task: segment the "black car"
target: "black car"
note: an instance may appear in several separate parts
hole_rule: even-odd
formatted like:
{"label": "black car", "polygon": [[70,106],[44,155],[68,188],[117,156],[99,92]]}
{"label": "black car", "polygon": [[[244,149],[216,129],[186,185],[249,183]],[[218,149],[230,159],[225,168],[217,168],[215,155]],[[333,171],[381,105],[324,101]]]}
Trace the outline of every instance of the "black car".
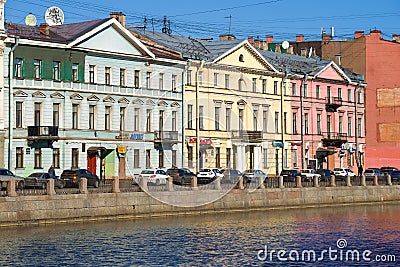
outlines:
{"label": "black car", "polygon": [[390,174],[391,176],[394,171],[398,171],[399,170],[395,167],[387,166],[383,167],[381,167],[380,170],[384,175]]}
{"label": "black car", "polygon": [[191,183],[192,179],[196,177],[196,175],[188,169],[184,168],[171,168],[167,170],[166,173],[173,178],[173,182],[174,184],[185,185],[191,185]]}
{"label": "black car", "polygon": [[63,179],[50,177],[50,174],[46,172],[37,172],[30,174],[28,177],[24,178],[24,184],[25,188],[32,187],[38,187],[44,189],[46,188],[48,180],[50,179],[54,179],[54,186],[61,189],[65,186],[65,182]]}
{"label": "black car", "polygon": [[321,175],[321,181],[330,181],[331,178],[334,174],[332,170],[326,169],[320,169],[316,170],[317,173]]}
{"label": "black car", "polygon": [[228,183],[236,183],[238,182],[240,177],[243,175],[239,170],[233,169],[225,169],[223,172],[223,177],[222,181]]}
{"label": "black car", "polygon": [[87,180],[87,184],[88,186],[99,187],[100,182],[99,179],[97,175],[90,172],[89,170],[85,169],[74,169],[72,170],[64,170],[60,177],[62,179],[65,181],[65,187],[77,187],[79,186],[79,182],[81,178],[86,178]]}
{"label": "black car", "polygon": [[296,177],[299,176],[301,177],[302,176],[299,170],[292,169],[288,169],[286,170],[282,170],[280,176],[283,176],[283,181],[286,182],[296,182]]}

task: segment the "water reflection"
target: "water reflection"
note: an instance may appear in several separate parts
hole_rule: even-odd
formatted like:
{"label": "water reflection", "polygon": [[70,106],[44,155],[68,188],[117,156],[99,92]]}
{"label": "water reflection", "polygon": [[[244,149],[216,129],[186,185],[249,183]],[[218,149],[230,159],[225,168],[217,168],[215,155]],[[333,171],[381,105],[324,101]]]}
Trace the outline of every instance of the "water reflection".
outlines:
{"label": "water reflection", "polygon": [[[336,246],[336,241],[340,238],[346,239],[349,248],[363,250],[368,249],[377,254],[396,254],[400,262],[400,207],[396,205],[378,206],[366,206],[275,211],[194,216],[192,217],[141,219],[136,220],[41,226],[33,227],[6,228],[0,229],[0,264],[10,266],[90,266],[94,265],[105,266],[228,266],[260,266],[267,263],[257,260],[257,252],[266,245],[272,249],[300,250],[307,249],[321,250]],[[342,262],[334,262],[326,261],[322,263],[292,263],[290,266],[347,266]],[[275,262],[267,266],[289,266],[287,263]],[[372,263],[360,262],[351,266],[370,266]],[[396,266],[392,263],[384,266]]]}

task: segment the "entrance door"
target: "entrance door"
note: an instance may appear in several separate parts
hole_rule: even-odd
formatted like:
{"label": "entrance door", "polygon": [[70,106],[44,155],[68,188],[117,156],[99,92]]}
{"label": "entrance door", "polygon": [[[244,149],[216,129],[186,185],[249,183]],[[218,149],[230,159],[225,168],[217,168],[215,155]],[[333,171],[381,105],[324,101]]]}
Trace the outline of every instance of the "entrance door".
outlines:
{"label": "entrance door", "polygon": [[87,169],[94,174],[96,174],[96,168],[97,156],[97,152],[95,151],[88,151],[87,156]]}

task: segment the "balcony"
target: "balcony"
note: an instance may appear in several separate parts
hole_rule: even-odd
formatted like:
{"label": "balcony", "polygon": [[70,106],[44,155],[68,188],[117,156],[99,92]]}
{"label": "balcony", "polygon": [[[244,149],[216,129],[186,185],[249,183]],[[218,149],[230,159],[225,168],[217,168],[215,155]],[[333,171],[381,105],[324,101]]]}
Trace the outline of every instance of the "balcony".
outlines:
{"label": "balcony", "polygon": [[343,102],[341,97],[329,97],[331,98],[326,98],[326,111],[329,112],[336,112],[338,108],[342,106],[342,102]]}
{"label": "balcony", "polygon": [[59,140],[58,133],[58,126],[28,126],[28,135],[27,139],[30,146],[39,147],[52,147],[52,143]]}
{"label": "balcony", "polygon": [[322,142],[324,147],[333,147],[340,148],[342,145],[343,144],[347,142],[347,134],[343,133],[331,132],[325,132],[323,133],[323,137],[321,140]]}
{"label": "balcony", "polygon": [[179,143],[179,133],[176,131],[155,131],[154,134],[154,145],[155,149],[160,150],[172,150],[172,146],[175,144]]}
{"label": "balcony", "polygon": [[262,132],[260,131],[250,131],[242,130],[240,131],[232,131],[232,135],[233,139],[239,139],[244,141],[245,142],[254,143],[258,143],[262,141]]}

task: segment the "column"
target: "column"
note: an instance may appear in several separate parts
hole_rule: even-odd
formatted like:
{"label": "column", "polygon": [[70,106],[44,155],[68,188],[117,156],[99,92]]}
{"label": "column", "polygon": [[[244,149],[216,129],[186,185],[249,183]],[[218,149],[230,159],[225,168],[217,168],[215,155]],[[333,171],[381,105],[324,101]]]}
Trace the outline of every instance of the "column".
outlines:
{"label": "column", "polygon": [[259,145],[258,145],[254,147],[254,169],[261,169],[262,167],[262,147]]}

